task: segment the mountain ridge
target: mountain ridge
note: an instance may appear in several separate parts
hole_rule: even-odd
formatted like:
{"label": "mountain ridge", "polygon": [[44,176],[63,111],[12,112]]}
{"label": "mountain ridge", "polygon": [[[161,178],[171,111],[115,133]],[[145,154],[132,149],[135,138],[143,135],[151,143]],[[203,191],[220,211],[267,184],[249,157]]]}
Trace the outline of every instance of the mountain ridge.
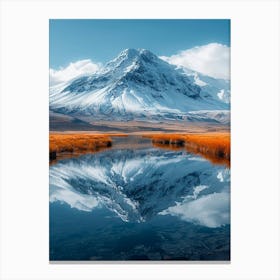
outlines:
{"label": "mountain ridge", "polygon": [[[78,115],[91,116],[95,119],[100,120],[109,119],[113,118],[119,120],[145,120],[154,119],[158,120],[167,119],[183,120],[188,118],[188,112],[201,111],[207,111],[228,110],[229,105],[218,98],[214,98],[212,93],[208,95],[202,89],[202,87],[195,83],[192,76],[161,59],[151,52],[144,49],[126,49],[119,54],[116,58],[108,62],[105,67],[95,74],[82,76],[64,84],[61,84],[50,88],[50,109],[55,112],[72,115]],[[192,113],[192,120],[195,118]]]}

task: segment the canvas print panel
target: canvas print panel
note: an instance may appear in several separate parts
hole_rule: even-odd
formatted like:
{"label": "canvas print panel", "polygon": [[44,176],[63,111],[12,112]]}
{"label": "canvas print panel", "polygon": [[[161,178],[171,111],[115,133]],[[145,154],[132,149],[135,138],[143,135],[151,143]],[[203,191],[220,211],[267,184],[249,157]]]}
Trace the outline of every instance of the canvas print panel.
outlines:
{"label": "canvas print panel", "polygon": [[72,20],[50,20],[50,24],[49,150],[49,260],[54,261],[164,261],[172,260],[195,261],[230,261],[230,78],[229,74],[230,44],[230,20]]}

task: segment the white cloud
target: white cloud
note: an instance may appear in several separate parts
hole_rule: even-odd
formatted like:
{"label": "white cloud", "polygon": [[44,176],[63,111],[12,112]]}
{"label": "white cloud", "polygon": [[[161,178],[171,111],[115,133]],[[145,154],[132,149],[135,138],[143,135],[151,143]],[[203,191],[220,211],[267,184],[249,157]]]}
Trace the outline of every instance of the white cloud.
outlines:
{"label": "white cloud", "polygon": [[189,201],[188,196],[182,203],[178,203],[176,206],[170,207],[159,214],[163,215],[168,215],[177,216],[186,221],[197,223],[204,226],[213,228],[218,227],[222,225],[229,224],[230,216],[229,208],[230,202],[229,193],[224,192],[220,193],[213,193],[208,195],[202,196],[200,198]]}
{"label": "white cloud", "polygon": [[215,78],[230,79],[230,71],[229,67],[230,59],[230,49],[228,46],[216,43],[210,43],[210,44],[199,46],[179,52],[178,54],[173,55],[169,57],[163,56],[160,58],[170,63],[178,66],[182,66],[209,76]]}
{"label": "white cloud", "polygon": [[89,74],[97,72],[101,67],[101,64],[92,62],[89,58],[84,60],[80,60],[76,62],[70,63],[67,67],[56,70],[51,68],[49,72],[50,78],[50,86],[51,86],[64,82],[68,81],[74,78],[84,74]]}
{"label": "white cloud", "polygon": [[84,211],[90,212],[91,211],[99,205],[98,199],[92,196],[75,192],[75,191],[70,190],[71,186],[69,184],[68,188],[63,187],[59,187],[52,184],[50,184],[50,202],[61,201],[59,202],[65,203],[71,206],[71,208],[75,208],[79,210]]}

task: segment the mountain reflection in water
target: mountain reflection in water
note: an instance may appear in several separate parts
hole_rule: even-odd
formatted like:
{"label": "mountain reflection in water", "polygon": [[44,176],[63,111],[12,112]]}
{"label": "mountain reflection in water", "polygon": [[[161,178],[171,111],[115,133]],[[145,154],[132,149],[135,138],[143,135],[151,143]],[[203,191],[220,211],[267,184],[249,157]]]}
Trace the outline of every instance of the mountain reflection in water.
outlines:
{"label": "mountain reflection in water", "polygon": [[[78,158],[61,160],[57,164],[50,166],[50,259],[55,260],[91,260],[170,259],[200,260],[204,259],[217,260],[229,260],[230,186],[230,172],[228,168],[214,165],[199,156],[195,156],[184,151],[172,151],[153,148],[135,149],[110,150],[96,154],[83,155]],[[71,219],[71,214],[81,216],[84,224],[79,230],[79,224],[75,224],[75,218]],[[81,240],[88,243],[87,253],[78,253]],[[127,248],[119,242],[131,242],[131,247]],[[102,225],[102,233],[91,227]],[[157,250],[147,241],[152,239],[154,244],[158,244]],[[108,246],[112,249],[111,253],[107,252]],[[98,238],[92,246],[93,238]],[[177,245],[173,244],[176,240],[177,235]],[[61,218],[65,214],[68,218]],[[173,245],[169,244],[172,238]],[[63,245],[62,239],[67,243]],[[79,239],[75,237],[78,233]],[[58,211],[62,206],[63,210]]]}

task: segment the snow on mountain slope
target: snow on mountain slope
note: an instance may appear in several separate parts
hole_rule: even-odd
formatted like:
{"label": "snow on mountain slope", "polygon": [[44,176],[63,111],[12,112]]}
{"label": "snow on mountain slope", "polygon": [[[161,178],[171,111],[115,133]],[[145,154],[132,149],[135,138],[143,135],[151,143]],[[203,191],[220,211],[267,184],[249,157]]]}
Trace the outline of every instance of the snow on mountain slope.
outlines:
{"label": "snow on mountain slope", "polygon": [[193,83],[201,87],[201,95],[205,97],[210,96],[216,100],[219,100],[225,103],[229,104],[230,102],[230,82],[229,80],[221,79],[216,79],[202,74],[185,68],[181,68],[181,69],[188,77]]}
{"label": "snow on mountain slope", "polygon": [[[227,222],[223,218],[220,224],[217,219],[221,218],[215,213],[209,214],[203,218],[198,212],[202,210],[206,214],[208,207],[213,213],[216,204],[224,215],[229,212],[229,170],[218,166],[214,167],[207,161],[184,152],[165,151],[153,149],[144,149],[142,150],[120,150],[91,155],[85,155],[78,158],[61,161],[55,165],[50,166],[50,202],[60,201],[83,211],[90,211],[97,207],[105,207],[114,213],[124,221],[141,222],[147,220],[160,213],[182,216],[184,206],[189,210],[183,219],[192,220],[196,221],[207,226],[215,227]],[[197,199],[196,208],[191,212],[187,204]],[[198,200],[205,195],[206,203],[204,208],[204,200]],[[214,193],[223,194],[219,196],[208,196]]]}
{"label": "snow on mountain slope", "polygon": [[213,97],[213,94],[206,94],[202,84],[198,85],[182,71],[162,60],[148,50],[138,49],[140,50],[128,49],[120,53],[118,57],[111,61],[100,71],[94,75],[83,76],[63,84],[50,88],[50,109],[59,113],[77,115],[91,116],[95,119],[106,119],[127,120],[136,119],[140,120],[155,119],[186,119],[188,111],[215,110],[226,110],[230,107],[220,98]]}

